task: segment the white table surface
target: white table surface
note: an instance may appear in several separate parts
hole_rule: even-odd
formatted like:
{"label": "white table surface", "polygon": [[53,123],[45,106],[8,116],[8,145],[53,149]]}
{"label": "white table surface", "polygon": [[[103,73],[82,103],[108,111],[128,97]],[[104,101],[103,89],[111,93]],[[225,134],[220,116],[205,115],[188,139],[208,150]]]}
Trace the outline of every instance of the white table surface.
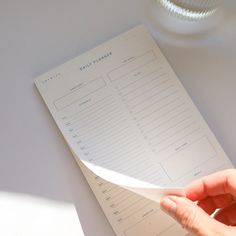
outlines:
{"label": "white table surface", "polygon": [[[236,16],[236,0],[226,1],[222,17],[208,31],[196,32],[191,32],[175,20],[173,29],[163,23],[163,18],[157,8],[154,0],[51,0],[44,1],[36,0],[7,1],[1,0],[0,5],[0,192],[19,193],[72,203],[76,205],[77,211],[85,236],[114,236],[113,232],[88,186],[36,89],[33,84],[33,79],[37,76],[138,24],[143,23],[147,26],[185,87],[232,161],[236,164]],[[189,28],[193,31],[194,23],[188,23]]]}

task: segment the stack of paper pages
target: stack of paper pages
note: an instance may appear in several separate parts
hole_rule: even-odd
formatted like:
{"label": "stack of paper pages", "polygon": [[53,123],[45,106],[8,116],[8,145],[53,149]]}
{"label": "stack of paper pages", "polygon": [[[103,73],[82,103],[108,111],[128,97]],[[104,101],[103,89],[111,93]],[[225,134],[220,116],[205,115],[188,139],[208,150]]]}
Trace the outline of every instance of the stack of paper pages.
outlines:
{"label": "stack of paper pages", "polygon": [[233,166],[208,127],[158,47],[143,25],[139,26],[54,69],[39,77],[35,81],[36,85],[55,121],[71,150],[82,171],[115,232],[119,236],[149,236],[186,235],[185,231],[159,209],[158,200],[167,193],[178,194],[182,193],[181,187],[195,179],[213,172]]}

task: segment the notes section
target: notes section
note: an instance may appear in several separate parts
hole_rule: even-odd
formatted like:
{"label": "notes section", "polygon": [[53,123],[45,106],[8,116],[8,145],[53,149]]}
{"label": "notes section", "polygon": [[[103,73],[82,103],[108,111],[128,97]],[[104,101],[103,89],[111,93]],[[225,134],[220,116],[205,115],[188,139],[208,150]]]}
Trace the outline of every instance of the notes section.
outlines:
{"label": "notes section", "polygon": [[[180,178],[189,172],[193,169],[203,164],[216,155],[216,151],[206,137],[204,137],[199,140],[198,140],[191,145],[190,145],[181,152],[174,155],[170,156],[164,160],[163,160],[161,164],[170,178],[174,181],[178,180]],[[176,166],[180,166],[181,168],[176,169]]]}

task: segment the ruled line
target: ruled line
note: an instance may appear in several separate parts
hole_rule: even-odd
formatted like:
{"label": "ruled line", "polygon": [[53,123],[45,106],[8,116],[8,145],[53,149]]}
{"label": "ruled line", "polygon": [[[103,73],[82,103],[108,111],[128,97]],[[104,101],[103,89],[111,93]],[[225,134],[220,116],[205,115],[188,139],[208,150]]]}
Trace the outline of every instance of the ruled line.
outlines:
{"label": "ruled line", "polygon": [[[124,90],[122,89],[127,88],[131,86],[137,82],[138,82],[145,79],[149,76],[159,71],[160,70],[155,70],[153,71],[152,71],[145,75],[132,82],[127,84],[128,85],[119,88],[119,91]],[[159,68],[160,69],[161,71],[161,68]]]}
{"label": "ruled line", "polygon": [[[157,96],[158,94],[158,96],[163,93],[169,90],[171,90],[169,89],[175,86],[171,85],[169,86],[168,87],[163,89],[159,91],[155,91],[157,92],[155,93],[152,95],[151,95],[135,104],[131,105],[133,109],[137,106],[139,106],[144,103],[152,99],[152,98]],[[177,90],[176,90],[172,93],[176,93],[179,91]]]}
{"label": "ruled line", "polygon": [[166,99],[171,97],[172,96],[176,94],[176,92],[172,92],[174,93],[169,94],[162,98],[158,100],[151,103],[149,103],[149,105],[144,107],[144,108],[140,110],[135,112],[135,116],[136,115],[150,108]]}
{"label": "ruled line", "polygon": [[[90,124],[94,123],[99,120],[104,119],[104,117],[107,118],[113,117],[113,116],[118,114],[118,113],[122,114],[121,113],[118,109],[117,107],[113,107],[113,109],[106,110],[106,114],[105,114],[101,112],[97,114],[96,113],[93,113],[93,115],[91,118],[89,115],[81,119],[82,118],[78,119],[77,119],[75,123],[71,124],[71,127],[70,128],[74,129],[79,126],[83,126],[84,122],[86,123],[90,122],[88,123]],[[96,114],[96,116],[94,115]]]}
{"label": "ruled line", "polygon": [[152,132],[164,125],[168,123],[168,122],[173,120],[174,119],[179,118],[177,117],[181,116],[185,113],[189,112],[189,110],[187,109],[183,111],[178,113],[177,115],[174,115],[166,120],[165,120],[161,123],[153,127],[152,128],[152,129],[147,130],[143,130],[144,133],[147,134]]}
{"label": "ruled line", "polygon": [[[101,133],[93,133],[92,138],[95,139],[96,137],[105,136],[105,134],[107,138],[109,136],[111,137],[117,133],[115,132],[119,132],[116,130],[106,130],[105,132]],[[114,125],[113,128],[116,127],[118,127],[120,124],[125,122],[125,120],[123,120],[119,122]],[[122,128],[125,129],[126,129],[130,126],[127,125]],[[88,140],[86,137],[89,137],[87,136],[82,137]],[[79,132],[77,132],[75,133],[79,135]],[[89,140],[91,138],[90,136]],[[122,129],[118,129],[121,130],[122,130]]]}
{"label": "ruled line", "polygon": [[[109,102],[113,102],[114,100],[112,96],[108,96],[103,98],[102,99],[97,101],[98,102],[95,102],[91,105],[83,109],[82,109],[79,111],[69,116],[68,115],[68,119],[69,119],[77,115],[79,115],[85,111],[86,110],[91,108],[92,110],[95,105],[97,108],[97,104],[101,103],[101,101],[103,106],[103,104],[105,105],[104,106],[108,104],[105,104],[104,103],[104,102],[103,101],[107,99]],[[97,111],[95,110],[97,109],[93,110],[93,111]],[[111,99],[108,99],[109,98]]]}
{"label": "ruled line", "polygon": [[166,104],[163,104],[163,106],[159,107],[158,108],[154,110],[150,113],[144,116],[137,120],[140,121],[142,120],[145,119],[151,115],[161,110],[161,109],[166,107],[170,105],[171,104],[175,103],[176,101],[181,99],[183,97],[180,96],[176,98],[177,99],[172,100]]}
{"label": "ruled line", "polygon": [[[148,139],[150,140],[150,141],[156,138],[170,130],[176,127],[181,124],[187,120],[189,120],[193,117],[191,115],[185,118],[173,125],[165,129],[161,132],[159,132],[159,133],[155,135]],[[194,123],[193,121],[191,124]]]}
{"label": "ruled line", "polygon": [[126,99],[128,103],[132,101],[145,94],[155,89],[161,85],[162,83],[162,85],[170,81],[168,80],[170,79],[167,79],[158,84],[152,87],[147,90],[146,90],[143,92],[135,96],[130,99]]}
{"label": "ruled line", "polygon": [[164,139],[163,139],[157,143],[154,144],[157,145],[158,145],[164,142],[175,135],[181,132],[182,132],[191,126],[195,123],[195,121],[186,126],[182,128],[181,128],[173,134]]}
{"label": "ruled line", "polygon": [[183,107],[183,106],[185,103],[184,102],[180,104],[179,105],[174,107],[173,109],[167,110],[168,111],[164,113],[157,117],[154,118],[156,119],[153,119],[145,124],[141,125],[140,124],[140,128],[143,128],[155,122],[161,118],[162,118],[173,112],[174,112],[181,107]]}
{"label": "ruled line", "polygon": [[[140,85],[140,86],[136,88],[131,90],[128,92],[123,94],[121,91],[120,89],[120,91],[124,97],[131,94],[136,91],[139,90],[139,89],[147,86],[148,87],[150,83],[158,81],[158,78],[159,80],[162,76],[166,75],[166,73],[162,73],[164,74],[159,75],[148,81],[144,81],[145,83]],[[170,80],[168,79],[166,80],[164,81],[166,81]]]}

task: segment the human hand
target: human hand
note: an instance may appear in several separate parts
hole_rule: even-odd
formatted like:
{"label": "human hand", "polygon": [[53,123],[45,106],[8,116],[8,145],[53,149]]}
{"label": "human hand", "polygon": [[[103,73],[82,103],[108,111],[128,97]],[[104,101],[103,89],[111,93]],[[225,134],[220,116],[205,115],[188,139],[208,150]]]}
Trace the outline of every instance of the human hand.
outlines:
{"label": "human hand", "polygon": [[[207,176],[194,182],[185,188],[186,197],[168,196],[162,199],[160,204],[162,209],[180,223],[188,231],[198,236],[231,236],[236,235],[236,211],[236,170],[230,169]],[[216,211],[213,217],[209,216]],[[197,204],[193,203],[198,200]]]}

